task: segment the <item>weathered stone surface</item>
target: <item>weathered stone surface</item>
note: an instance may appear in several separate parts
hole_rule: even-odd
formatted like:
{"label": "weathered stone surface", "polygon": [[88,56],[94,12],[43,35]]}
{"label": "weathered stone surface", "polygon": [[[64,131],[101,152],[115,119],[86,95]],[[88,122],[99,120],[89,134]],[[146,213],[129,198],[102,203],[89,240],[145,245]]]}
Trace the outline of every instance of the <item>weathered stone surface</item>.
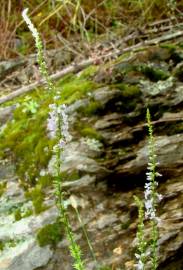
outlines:
{"label": "weathered stone surface", "polygon": [[68,189],[72,192],[83,192],[87,189],[90,189],[92,185],[93,186],[94,186],[96,179],[96,177],[95,176],[85,175],[84,176],[77,180],[77,179],[73,181],[65,181],[63,184],[63,188],[67,190]]}
{"label": "weathered stone surface", "polygon": [[16,70],[16,69],[24,64],[25,64],[25,60],[21,59],[17,60],[3,61],[0,62],[0,79],[3,79],[6,75],[11,73],[12,71]]}
{"label": "weathered stone surface", "polygon": [[36,234],[38,230],[45,225],[55,222],[58,215],[56,207],[52,207],[39,215],[32,215],[28,217],[20,219],[19,221],[16,221],[13,214],[13,210],[23,206],[25,208],[32,208],[32,202],[27,200],[24,195],[24,192],[20,186],[17,177],[15,177],[13,168],[10,164],[6,164],[1,163],[1,181],[3,179],[7,181],[7,184],[4,192],[0,198],[0,243],[4,243],[4,248],[1,252],[0,259],[0,270],[18,270],[22,269],[27,270],[33,270],[39,267],[46,265],[52,256],[53,252],[49,246],[43,247],[39,247],[39,246],[36,240]]}
{"label": "weathered stone surface", "polygon": [[22,244],[17,245],[14,249],[10,250],[8,254],[5,255],[0,258],[0,269],[3,270],[18,270],[22,269],[27,270],[33,270],[38,268],[47,264],[53,253],[50,248],[49,246],[43,248],[39,247],[33,239],[29,239],[31,240],[28,240]]}
{"label": "weathered stone surface", "polygon": [[5,108],[0,108],[0,125],[6,124],[5,123],[9,120],[11,120],[13,115],[13,111],[15,110],[16,106],[17,105],[11,105],[13,106],[3,107]]}
{"label": "weathered stone surface", "polygon": [[92,173],[99,177],[103,177],[109,173],[109,171],[104,167],[97,163],[94,158],[91,158],[92,153],[95,152],[98,156],[98,151],[95,151],[90,148],[89,145],[84,144],[79,142],[70,142],[66,147],[63,155],[62,172],[71,172],[76,170],[85,173]]}
{"label": "weathered stone surface", "polygon": [[[166,175],[170,169],[170,171],[174,170],[182,165],[183,165],[183,135],[181,134],[175,134],[177,135],[169,136],[170,137],[165,136],[155,137],[156,151],[157,156],[159,164],[158,167],[162,170],[166,171]],[[145,142],[146,144],[143,148],[139,149],[137,153],[135,154],[137,155],[135,159],[128,162],[121,166],[121,165],[116,168],[116,172],[120,174],[121,176],[125,175],[125,173],[130,175],[135,175],[142,171],[147,167],[148,157],[148,149],[147,142]]]}
{"label": "weathered stone surface", "polygon": [[121,124],[122,120],[122,115],[121,115],[117,113],[111,113],[113,114],[106,115],[101,119],[97,120],[94,126],[95,128],[99,130],[107,128],[113,128],[111,127],[116,126],[120,124]]}
{"label": "weathered stone surface", "polygon": [[102,87],[104,88],[100,88],[95,91],[94,92],[92,95],[95,101],[96,101],[100,102],[102,106],[103,106],[113,99],[117,98],[121,96],[121,91],[118,89],[112,89],[109,87]]}
{"label": "weathered stone surface", "polygon": [[9,162],[4,161],[0,161],[0,179],[2,180],[6,178],[8,179],[14,177],[14,173],[15,167],[14,165],[9,163]]}

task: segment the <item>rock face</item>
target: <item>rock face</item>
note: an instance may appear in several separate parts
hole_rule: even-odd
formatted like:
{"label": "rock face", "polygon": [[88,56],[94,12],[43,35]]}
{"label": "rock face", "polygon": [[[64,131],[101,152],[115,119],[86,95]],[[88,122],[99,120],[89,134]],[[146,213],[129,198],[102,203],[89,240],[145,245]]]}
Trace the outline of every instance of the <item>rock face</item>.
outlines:
{"label": "rock face", "polygon": [[20,270],[18,269],[32,270],[36,269],[47,264],[49,260],[52,256],[53,252],[49,246],[44,247],[40,247],[35,238],[35,234],[37,230],[46,224],[54,222],[58,214],[56,209],[53,207],[39,215],[36,216],[34,215],[24,218],[18,221],[17,222],[12,212],[20,207],[24,207],[24,209],[32,208],[32,202],[27,200],[24,195],[24,192],[18,183],[16,178],[14,174],[14,166],[7,164],[1,164],[1,183],[7,182],[6,187],[4,192],[0,198],[0,241],[4,246],[2,251],[1,249],[0,264],[0,269],[3,270]]}
{"label": "rock face", "polygon": [[[81,137],[80,142],[73,149],[73,142],[67,146],[63,167],[67,172],[78,170],[81,178],[73,182],[65,182],[64,185],[71,194],[75,194],[78,200],[84,200],[84,206],[79,208],[83,221],[86,226],[98,259],[105,266],[110,266],[114,269],[135,269],[134,251],[137,220],[137,208],[134,202],[133,195],[143,196],[143,186],[146,180],[145,175],[148,160],[146,128],[145,121],[145,106],[149,107],[151,111],[155,133],[156,152],[159,163],[158,170],[162,175],[158,180],[159,184],[158,192],[162,194],[163,198],[158,208],[157,214],[160,219],[159,230],[159,269],[169,269],[174,270],[183,268],[183,262],[180,254],[183,252],[183,207],[182,203],[183,199],[182,186],[183,160],[182,109],[182,83],[175,77],[171,75],[173,68],[168,66],[171,56],[162,66],[162,73],[165,68],[169,75],[163,79],[156,77],[153,70],[148,69],[154,65],[141,63],[141,68],[137,68],[138,54],[127,72],[123,65],[116,65],[113,70],[114,76],[107,80],[108,86],[97,89],[91,93],[90,98],[78,101],[71,106],[76,109],[75,117],[71,108],[71,122],[73,127],[79,121],[81,126],[89,122],[90,128],[94,129],[101,144],[100,151],[91,153],[91,149],[86,143],[84,149],[81,142],[82,130],[74,131],[75,137]],[[64,269],[71,269],[68,254],[63,248],[66,244],[64,240],[56,251],[56,255],[45,269],[63,269],[62,260],[64,263]],[[97,103],[97,112],[83,115],[83,110],[79,110],[78,104],[90,104],[91,100]],[[82,250],[87,250],[87,245],[83,242],[82,232],[76,219],[72,216],[71,221],[78,237]],[[85,252],[86,269],[93,269],[89,252]],[[155,48],[148,57],[151,58],[153,53],[157,52],[159,48]],[[118,71],[117,81],[114,82],[115,75]],[[146,234],[150,229],[147,223]],[[95,177],[95,182],[91,181],[91,177]],[[86,185],[82,184],[86,177]],[[159,60],[155,60],[154,66]],[[161,62],[157,66],[161,68]],[[88,162],[88,158],[93,161]]]}
{"label": "rock face", "polygon": [[[151,112],[155,138],[157,158],[159,162],[158,170],[163,176],[157,179],[159,183],[158,191],[163,197],[157,209],[157,214],[160,220],[159,225],[158,255],[159,259],[159,270],[179,270],[183,269],[183,220],[183,126],[182,122],[183,112],[182,106],[183,102],[183,85],[180,79],[180,64],[183,58],[174,58],[175,54],[180,52],[175,48],[170,50],[165,60],[157,56],[167,49],[155,47],[143,52],[137,53],[133,56],[130,64],[124,61],[113,66],[110,74],[105,81],[106,71],[101,70],[97,75],[93,76],[93,80],[98,81],[102,78],[102,86],[94,90],[82,99],[78,100],[69,106],[69,117],[72,140],[66,147],[63,158],[62,170],[65,178],[63,185],[66,195],[68,209],[73,230],[84,254],[83,256],[87,269],[97,269],[89,250],[80,224],[71,205],[71,195],[75,197],[82,220],[87,230],[98,261],[106,269],[122,269],[126,270],[135,269],[135,260],[134,255],[138,212],[132,196],[137,195],[143,199],[143,190],[148,159],[147,152],[147,130],[145,122],[146,107],[148,106]],[[68,253],[68,242],[64,238],[52,251],[48,245],[42,249],[32,240],[23,247],[21,255],[11,259],[11,265],[7,259],[0,259],[3,270],[27,269],[52,270],[72,270],[72,260]],[[25,229],[25,234],[34,237],[36,229],[56,218],[57,213],[54,207],[37,216],[31,216],[10,225],[9,233],[15,232],[22,221],[21,232]],[[1,239],[9,238],[2,226],[0,233]],[[12,198],[18,196],[24,201],[24,197],[18,190],[16,194],[8,194]],[[149,224],[146,225],[145,234],[149,234]],[[37,259],[31,261],[35,253]],[[25,258],[24,265],[21,259]]]}
{"label": "rock face", "polygon": [[48,246],[46,248],[42,248],[37,245],[33,239],[30,239],[30,240],[21,245],[17,245],[12,251],[12,253],[10,249],[9,254],[1,258],[0,267],[0,269],[5,270],[17,270],[21,269],[30,270],[36,269],[47,264],[53,253]]}

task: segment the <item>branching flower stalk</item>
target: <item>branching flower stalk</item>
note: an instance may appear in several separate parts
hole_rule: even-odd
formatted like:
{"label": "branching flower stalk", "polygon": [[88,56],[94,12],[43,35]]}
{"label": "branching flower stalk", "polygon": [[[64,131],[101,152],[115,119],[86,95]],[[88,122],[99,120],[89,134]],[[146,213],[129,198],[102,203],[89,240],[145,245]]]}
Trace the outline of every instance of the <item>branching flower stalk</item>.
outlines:
{"label": "branching flower stalk", "polygon": [[[55,156],[54,171],[54,187],[56,200],[56,204],[58,208],[60,218],[64,225],[67,237],[70,245],[69,246],[70,252],[74,260],[74,265],[73,265],[76,270],[85,270],[84,264],[81,258],[81,251],[79,246],[74,239],[74,235],[71,228],[66,209],[66,207],[64,204],[64,194],[62,190],[62,179],[60,179],[61,166],[62,162],[62,156],[65,146],[71,139],[68,129],[68,123],[67,108],[65,104],[59,106],[55,104],[50,104],[50,109],[48,122],[47,127],[48,128],[50,137],[60,140],[54,147],[53,150]],[[29,9],[25,9],[22,13],[23,18],[25,21],[35,40],[35,44],[37,49],[37,58],[41,74],[44,78],[48,86],[49,92],[54,92],[55,88],[49,76],[47,67],[44,59],[43,50],[43,46],[39,34],[37,30],[31,21],[27,14],[28,10]]]}

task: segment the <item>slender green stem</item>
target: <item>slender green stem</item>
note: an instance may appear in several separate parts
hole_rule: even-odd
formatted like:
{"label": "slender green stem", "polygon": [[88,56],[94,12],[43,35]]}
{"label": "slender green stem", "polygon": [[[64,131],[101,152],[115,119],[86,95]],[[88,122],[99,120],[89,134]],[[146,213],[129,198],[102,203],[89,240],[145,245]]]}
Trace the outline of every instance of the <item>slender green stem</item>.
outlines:
{"label": "slender green stem", "polygon": [[76,212],[78,219],[80,223],[85,237],[90,250],[92,256],[94,261],[95,261],[95,262],[97,266],[97,260],[92,246],[86,230],[85,226],[82,221],[81,217],[77,208],[78,207],[74,208]]}

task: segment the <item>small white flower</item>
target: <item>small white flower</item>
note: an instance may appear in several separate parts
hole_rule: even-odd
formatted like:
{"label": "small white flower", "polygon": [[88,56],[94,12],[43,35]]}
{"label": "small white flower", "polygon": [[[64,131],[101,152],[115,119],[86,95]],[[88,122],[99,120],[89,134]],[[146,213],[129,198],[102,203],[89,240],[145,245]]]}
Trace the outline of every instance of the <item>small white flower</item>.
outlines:
{"label": "small white flower", "polygon": [[77,167],[78,170],[85,171],[87,170],[87,165],[82,164],[78,164]]}
{"label": "small white flower", "polygon": [[60,149],[64,149],[64,148],[66,144],[66,142],[65,141],[61,139],[62,140],[60,140],[58,145]]}
{"label": "small white flower", "polygon": [[144,268],[144,263],[140,260],[139,259],[137,266],[136,264],[136,269],[139,270],[143,270]]}
{"label": "small white flower", "polygon": [[47,128],[49,132],[50,138],[55,138],[56,136],[57,131],[58,127],[57,128],[58,123],[58,119],[57,108],[55,104],[50,104],[49,107],[51,109],[49,113],[49,117],[47,121]]}
{"label": "small white flower", "polygon": [[46,172],[43,168],[40,172],[40,176],[45,176],[46,174]]}
{"label": "small white flower", "polygon": [[162,201],[163,197],[163,195],[158,193],[157,196],[157,198],[158,202]]}
{"label": "small white flower", "polygon": [[158,172],[156,172],[156,177],[163,177],[161,176],[163,175]]}
{"label": "small white flower", "polygon": [[140,259],[140,255],[137,253],[135,253],[135,257],[138,259]]}

